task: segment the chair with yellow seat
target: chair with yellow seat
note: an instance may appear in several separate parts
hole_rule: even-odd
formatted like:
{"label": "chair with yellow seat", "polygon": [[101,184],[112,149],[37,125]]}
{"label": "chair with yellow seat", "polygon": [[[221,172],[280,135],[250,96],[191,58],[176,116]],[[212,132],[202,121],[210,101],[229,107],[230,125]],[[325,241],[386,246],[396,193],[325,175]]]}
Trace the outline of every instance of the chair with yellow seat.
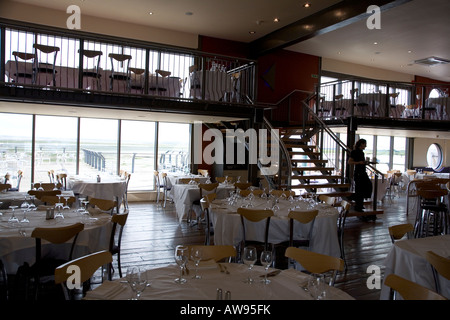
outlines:
{"label": "chair with yellow seat", "polygon": [[203,214],[204,212],[206,226],[205,235],[205,245],[209,245],[210,243],[211,228],[210,211],[210,206],[212,202],[216,199],[216,193],[211,193],[206,195],[200,200],[200,203],[201,207]]}
{"label": "chair with yellow seat", "polygon": [[226,180],[228,183],[232,183],[233,179],[232,177],[216,177],[215,180],[219,183],[225,183]]}
{"label": "chair with yellow seat", "polygon": [[[55,270],[55,284],[61,284],[64,294],[66,300],[77,300],[77,292],[73,289],[80,289],[83,288],[83,297],[86,292],[86,286],[81,284],[87,283],[92,277],[98,269],[112,262],[112,256],[110,252],[106,250],[96,252],[70,261],[57,267]],[[80,272],[78,280],[79,280],[79,288],[75,288],[69,289],[67,285],[70,281],[73,274],[72,269],[75,265]],[[73,281],[71,284],[75,286],[76,285]]]}
{"label": "chair with yellow seat", "polygon": [[394,301],[396,297],[396,293],[399,293],[404,300],[447,300],[446,298],[431,290],[427,288],[416,283],[394,274],[390,274],[384,279],[384,284],[390,288],[390,292],[389,299]]}
{"label": "chair with yellow seat", "polygon": [[401,224],[395,225],[388,227],[389,234],[392,242],[393,243],[396,241],[401,239],[406,235],[408,239],[412,238],[413,236],[414,227],[413,225],[409,223],[404,223],[406,224]]}
{"label": "chair with yellow seat", "polygon": [[241,182],[237,182],[234,184],[235,188],[236,191],[241,190],[245,190],[249,188],[251,185],[252,187],[252,183],[249,182],[245,183]]}
{"label": "chair with yellow seat", "polygon": [[204,177],[208,177],[209,173],[207,169],[198,169],[198,174],[202,175]]}
{"label": "chair with yellow seat", "polygon": [[214,260],[215,262],[219,262],[225,259],[229,262],[237,256],[237,252],[234,246],[230,245],[189,245],[189,252],[196,249],[201,249],[202,261],[210,260]]}
{"label": "chair with yellow seat", "polygon": [[343,259],[310,251],[299,248],[292,247],[288,247],[285,252],[285,256],[292,259],[296,261],[307,271],[311,273],[324,273],[331,272],[332,274],[330,278],[329,285],[334,287],[335,280],[338,272],[344,270],[344,263]]}
{"label": "chair with yellow seat", "polygon": [[[271,218],[274,214],[272,210],[264,210],[252,208],[243,208],[241,207],[237,209],[237,213],[240,215],[243,235],[242,240],[240,244],[239,252],[241,252],[245,246],[252,245],[256,247],[258,252],[261,252],[261,250],[267,250],[269,244],[268,240],[270,224]],[[265,220],[264,237],[263,241],[256,239],[250,239],[247,237],[248,233],[248,228],[254,227],[254,224]]]}
{"label": "chair with yellow seat", "polygon": [[[113,224],[110,237],[109,250],[112,255],[117,255],[117,262],[120,279],[122,277],[121,260],[121,244],[123,231],[129,214],[128,208],[123,213],[119,213],[115,214],[111,217],[111,221]],[[112,281],[112,273],[113,267],[111,262],[108,268],[108,279]],[[117,236],[116,237],[117,229],[119,229]]]}
{"label": "chair with yellow seat", "polygon": [[69,205],[69,206],[75,202],[76,202],[76,197],[72,196],[66,199],[62,197],[45,195],[47,196],[42,196],[40,200],[46,204],[49,205],[54,205],[57,203],[62,203],[65,205]]}
{"label": "chair with yellow seat", "polygon": [[34,183],[33,187],[37,190],[41,190],[43,189],[45,191],[59,190],[61,188],[61,184],[59,183],[55,180],[55,182],[53,183]]}
{"label": "chair with yellow seat", "polygon": [[[31,232],[31,237],[35,239],[36,254],[35,258],[35,262],[29,269],[30,275],[34,280],[34,297],[38,299],[41,283],[43,277],[53,276],[56,267],[73,259],[73,253],[79,233],[84,230],[84,224],[80,223],[76,223],[71,225],[60,227],[44,227],[36,228]],[[72,241],[67,259],[56,259],[49,257],[44,257],[42,254],[42,240],[57,245],[62,245],[71,240]]]}
{"label": "chair with yellow seat", "polygon": [[42,197],[49,196],[56,196],[61,194],[62,193],[61,190],[29,190],[28,193],[29,195],[34,196],[38,199],[42,201]]}
{"label": "chair with yellow seat", "polygon": [[337,198],[325,195],[321,194],[323,195],[319,195],[319,200],[326,204],[333,206],[335,205],[336,199]]}
{"label": "chair with yellow seat", "polygon": [[57,185],[60,185],[60,188],[64,189],[62,190],[67,190],[67,174],[65,173],[61,173],[56,175],[57,183]]}
{"label": "chair with yellow seat", "polygon": [[[294,247],[305,247],[309,248],[310,246],[314,224],[316,218],[318,214],[318,210],[308,210],[304,211],[296,210],[290,210],[288,215],[289,221],[290,230],[289,235],[289,246]],[[294,239],[294,228],[295,220],[304,225],[309,224],[309,229],[306,236],[301,239]]]}
{"label": "chair with yellow seat", "polygon": [[[188,213],[188,217],[187,218],[189,224],[192,220],[191,213],[193,212],[200,207],[200,201],[203,197],[203,196],[207,194],[216,193],[219,183],[200,183],[199,185],[198,183],[199,193],[199,199],[193,201],[191,208]],[[200,218],[200,217],[201,216],[197,217]]]}
{"label": "chair with yellow seat", "polygon": [[[131,76],[129,68],[130,62],[132,58],[132,55],[111,53],[107,56],[110,58],[112,67],[111,71],[110,80],[110,91],[119,92],[124,92],[129,93],[131,90]],[[124,82],[123,89],[119,84]]]}
{"label": "chair with yellow seat", "polygon": [[118,206],[117,201],[113,200],[105,199],[93,198],[89,198],[89,203],[92,207],[97,208],[103,211],[109,211],[112,216],[114,209],[115,208]]}
{"label": "chair with yellow seat", "polygon": [[269,193],[274,196],[279,197],[283,197],[283,196],[287,198],[290,196],[295,196],[295,192],[290,190],[271,190]]}
{"label": "chair with yellow seat", "polygon": [[442,290],[439,280],[439,274],[443,277],[448,280],[450,280],[450,258],[439,255],[432,251],[426,251],[426,260],[430,263],[432,267],[435,284],[436,292],[441,294]]}
{"label": "chair with yellow seat", "polygon": [[0,192],[5,190],[6,191],[10,189],[11,188],[11,184],[7,183],[1,183],[0,186]]}

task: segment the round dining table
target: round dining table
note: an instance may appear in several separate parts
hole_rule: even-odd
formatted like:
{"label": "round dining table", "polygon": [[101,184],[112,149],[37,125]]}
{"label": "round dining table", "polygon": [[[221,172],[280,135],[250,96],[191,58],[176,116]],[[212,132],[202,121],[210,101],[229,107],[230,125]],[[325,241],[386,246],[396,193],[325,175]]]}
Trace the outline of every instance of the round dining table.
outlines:
{"label": "round dining table", "polygon": [[[82,215],[75,210],[71,209],[62,210],[63,218],[46,219],[47,215],[46,206],[38,206],[36,210],[25,213],[29,223],[20,222],[24,217],[24,213],[20,208],[14,209],[14,215],[20,221],[13,223],[9,221],[13,213],[11,209],[7,210],[1,210],[0,223],[0,258],[3,262],[8,274],[15,274],[18,268],[26,262],[31,266],[35,261],[35,239],[30,236],[35,227],[61,227],[74,224],[80,222],[84,224],[84,230],[79,233],[74,250],[73,258],[81,256],[101,250],[105,250],[109,248],[109,241],[112,228],[111,215],[94,209],[90,210],[91,215]],[[73,239],[63,245],[55,245],[51,244],[46,241],[42,241],[42,254],[53,257],[67,259]],[[59,210],[55,209],[55,213]]]}
{"label": "round dining table", "polygon": [[[189,273],[182,276],[187,280],[183,285],[173,281],[180,276],[180,267],[172,265],[144,271],[149,284],[142,293],[140,300],[217,300],[217,290],[220,289],[222,293],[222,298],[224,301],[228,291],[230,300],[314,300],[307,288],[308,275],[294,269],[277,270],[281,272],[272,272],[276,270],[269,267],[268,274],[274,275],[269,277],[270,283],[266,284],[262,282],[266,270],[261,266],[254,266],[250,274],[245,264],[231,263],[216,263],[212,261],[202,261],[199,266],[198,273],[201,277],[200,279],[193,279],[195,268],[192,263],[189,267]],[[128,300],[134,295],[125,278],[112,281],[105,281],[102,285],[87,293],[85,300]],[[354,300],[354,298],[345,292],[335,287],[327,287],[325,299],[330,300]],[[255,281],[251,284],[243,282],[250,276]]]}
{"label": "round dining table", "polygon": [[[316,209],[319,211],[314,223],[311,237],[310,246],[311,251],[336,257],[340,257],[340,251],[337,228],[337,221],[339,214],[337,208],[323,203],[316,203],[312,209],[311,203],[302,199],[298,199],[294,201],[279,199],[277,205],[279,209],[275,211],[273,216],[270,221],[268,243],[277,244],[289,241],[289,221],[288,214],[290,209],[296,207],[296,210],[307,210]],[[215,199],[210,207],[211,220],[213,225],[214,233],[214,243],[217,245],[236,245],[243,240],[242,222],[237,211],[239,207],[248,205],[248,201],[244,198],[240,197],[235,203],[231,204],[228,199]],[[246,238],[258,241],[264,241],[265,221],[264,220],[247,225]],[[309,225],[300,224],[295,220],[294,229],[294,239],[298,239],[305,238],[309,230]],[[273,203],[261,198],[256,197],[252,202],[252,208],[257,209],[272,209]]]}
{"label": "round dining table", "polygon": [[103,176],[100,176],[100,181],[97,180],[97,177],[77,176],[69,177],[68,184],[70,189],[76,194],[77,194],[89,197],[110,200],[116,200],[119,206],[122,203],[127,186],[126,180],[118,176],[112,176],[107,175]]}

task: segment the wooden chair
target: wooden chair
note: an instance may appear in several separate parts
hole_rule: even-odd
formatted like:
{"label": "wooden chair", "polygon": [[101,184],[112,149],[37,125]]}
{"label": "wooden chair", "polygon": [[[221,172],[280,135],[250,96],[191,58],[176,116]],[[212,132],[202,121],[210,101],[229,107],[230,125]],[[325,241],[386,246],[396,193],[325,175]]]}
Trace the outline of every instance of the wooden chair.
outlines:
{"label": "wooden chair", "polygon": [[[309,248],[311,240],[315,220],[318,214],[318,210],[306,210],[308,211],[291,210],[288,215],[290,221],[289,226],[290,224],[289,247],[298,247],[300,246]],[[298,239],[294,240],[294,222],[297,221],[302,224],[309,224],[309,230],[307,236],[303,239]]]}
{"label": "wooden chair", "polygon": [[340,247],[341,257],[344,261],[345,269],[347,269],[346,259],[345,258],[344,239],[344,235],[345,221],[351,207],[351,203],[345,200],[342,200],[340,206],[340,210],[338,222],[338,234]]}
{"label": "wooden chair", "polygon": [[[34,84],[49,85],[51,82],[53,86],[56,86],[56,61],[57,55],[61,48],[55,46],[51,46],[39,44],[34,44],[33,47],[35,50],[36,57],[34,60]],[[53,53],[53,61],[48,61],[48,59],[41,59],[42,55],[49,55]],[[43,83],[39,78],[40,74],[44,74],[45,78],[44,77],[45,81]],[[51,80],[47,79],[47,74],[51,74],[52,76]],[[42,63],[39,61],[42,60]],[[48,67],[51,66],[51,68]]]}
{"label": "wooden chair", "polygon": [[210,184],[205,183],[201,183],[199,184],[198,185],[199,189],[200,197],[198,200],[194,200],[191,207],[191,210],[189,210],[187,219],[189,224],[190,221],[191,223],[191,214],[194,210],[195,205],[196,207],[200,206],[200,199],[202,199],[204,195],[214,193],[216,194],[219,183],[208,183]]}
{"label": "wooden chair", "polygon": [[319,200],[326,204],[333,206],[335,205],[336,199],[335,197],[331,197],[326,195],[321,194],[323,195],[319,195]]}
{"label": "wooden chair", "polygon": [[264,190],[260,189],[256,189],[251,191],[255,197],[261,197],[261,196],[264,192]]}
{"label": "wooden chair", "polygon": [[23,172],[20,170],[18,170],[17,177],[17,182],[16,187],[8,189],[10,190],[8,191],[19,191],[21,181],[23,177]]}
{"label": "wooden chair", "polygon": [[[119,275],[122,279],[121,260],[121,241],[123,232],[129,213],[128,208],[122,213],[114,214],[111,219],[113,225],[110,237],[109,252],[113,255],[117,255],[117,260]],[[113,267],[111,262],[108,269],[108,279],[112,281],[112,273]],[[117,237],[116,238],[116,233],[118,227],[119,229]]]}
{"label": "wooden chair", "polygon": [[[112,263],[112,256],[110,252],[106,250],[94,253],[93,253],[70,261],[57,267],[55,270],[55,284],[61,284],[66,300],[76,300],[76,295],[73,289],[68,288],[67,283],[72,274],[72,270],[69,270],[69,267],[76,266],[80,269],[79,288],[74,288],[74,289],[87,288],[83,284],[89,281],[98,269],[105,265]],[[87,290],[83,290],[83,297],[86,291]],[[73,286],[76,284],[72,282]]]}
{"label": "wooden chair", "polygon": [[394,274],[390,274],[384,279],[384,284],[390,288],[390,300],[395,300],[396,294],[394,293],[398,292],[404,300],[447,300],[446,298],[431,290],[416,283],[401,277]]}
{"label": "wooden chair", "polygon": [[211,203],[216,197],[216,193],[211,193],[206,195],[200,200],[200,203],[201,207],[203,214],[204,212],[206,226],[205,237],[205,245],[210,245],[211,225],[209,208]]}
{"label": "wooden chair", "polygon": [[293,259],[299,263],[305,270],[311,273],[321,273],[332,272],[330,279],[329,285],[334,286],[335,281],[338,271],[344,271],[344,263],[343,259],[314,252],[298,248],[292,247],[287,247],[285,254],[286,257]]}
{"label": "wooden chair", "polygon": [[427,261],[431,264],[433,272],[435,283],[436,292],[440,294],[441,294],[441,290],[439,282],[439,275],[440,275],[445,278],[445,279],[450,280],[450,258],[443,257],[439,255],[432,251],[428,251],[427,253],[426,251],[426,257]]}
{"label": "wooden chair", "polygon": [[124,171],[123,176],[125,180],[126,185],[124,195],[124,208],[127,209],[128,209],[128,196],[127,198],[128,192],[129,183],[131,176],[131,174],[127,172],[125,172]]}
{"label": "wooden chair", "polygon": [[[253,245],[257,247],[257,248],[263,246],[262,250],[267,250],[268,246],[268,239],[270,223],[271,217],[274,215],[272,210],[262,210],[250,208],[245,208],[239,207],[237,211],[241,218],[241,222],[243,233],[243,239],[241,245],[240,252],[246,245]],[[246,222],[254,223],[265,220],[265,224],[264,241],[260,241],[253,239],[247,239],[247,233]]]}
{"label": "wooden chair", "polygon": [[158,171],[154,171],[154,181],[157,194],[156,203],[159,203],[160,197],[161,190],[164,194],[164,186],[165,185],[161,184],[159,173]]}
{"label": "wooden chair", "polygon": [[[102,88],[101,83],[100,62],[103,51],[89,50],[83,49],[82,52],[84,63],[83,62],[82,81],[82,88],[84,89],[101,91]],[[77,51],[80,53],[80,50]],[[95,80],[92,82],[90,81]]]}
{"label": "wooden chair", "polygon": [[198,174],[202,175],[204,177],[208,177],[209,173],[207,169],[198,169]]}
{"label": "wooden chair", "polygon": [[67,190],[67,174],[65,173],[61,173],[56,175],[57,180],[57,184],[61,186],[59,187],[63,189],[63,190]]}
{"label": "wooden chair", "polygon": [[252,193],[252,190],[247,189],[245,190],[239,190],[239,194],[243,197],[247,197],[248,195]]}
{"label": "wooden chair", "polygon": [[42,191],[37,189],[39,188],[41,188],[45,191],[54,191],[52,190],[60,189],[62,185],[60,184],[56,181],[55,183],[34,183],[33,188],[39,191]]}
{"label": "wooden chair", "polygon": [[[42,277],[54,275],[54,271],[56,267],[68,261],[72,260],[73,252],[79,234],[84,228],[84,224],[80,223],[75,223],[75,224],[62,227],[46,227],[36,228],[31,232],[31,237],[35,238],[36,256],[36,262],[30,268],[30,273],[34,280],[34,295],[37,299],[39,291]],[[55,259],[42,257],[42,240],[48,241],[50,243],[58,245],[65,243],[72,239],[70,251],[67,259]]]}
{"label": "wooden chair", "polygon": [[[34,84],[35,82],[35,74],[33,68],[34,66],[34,60],[36,60],[36,54],[32,53],[13,51],[12,54],[14,57],[15,61],[16,71],[14,74],[15,79],[14,83],[27,84]],[[30,60],[32,61],[30,61],[33,66],[33,67],[28,67],[28,71],[26,66],[24,70],[20,70],[23,72],[19,72],[19,59],[25,61],[25,62]]]}
{"label": "wooden chair", "polygon": [[36,197],[36,199],[38,199],[42,201],[42,197],[49,196],[54,196],[59,195],[62,193],[61,190],[48,190],[50,191],[43,190],[45,191],[37,190],[30,190],[29,189],[28,194]]}
{"label": "wooden chair", "polygon": [[190,251],[196,249],[202,249],[202,259],[203,261],[212,259],[217,262],[227,259],[229,260],[226,262],[231,262],[231,259],[236,257],[237,252],[234,246],[228,245],[192,245],[188,247]]}
{"label": "wooden chair", "polygon": [[[46,195],[48,196],[42,196],[40,200],[46,204],[49,205],[55,205],[55,204],[60,202],[61,200],[61,203],[66,204],[66,198],[65,200],[62,196],[60,200],[58,196],[50,196]],[[67,199],[67,205],[70,205],[76,202],[76,197],[72,197],[72,196]]]}
{"label": "wooden chair", "polygon": [[217,177],[215,178],[216,182],[220,183],[224,183],[225,182],[225,178],[229,183],[232,183],[233,179],[232,177]]}
{"label": "wooden chair", "polygon": [[171,190],[171,186],[170,188],[168,179],[167,174],[167,173],[163,173],[162,175],[163,181],[163,187],[164,201],[163,206],[165,209],[167,201],[169,192]]}
{"label": "wooden chair", "polygon": [[0,192],[4,190],[6,190],[6,191],[10,189],[11,188],[11,184],[7,183],[4,183],[0,184]]}
{"label": "wooden chair", "polygon": [[[131,77],[129,67],[132,57],[131,55],[110,53],[108,56],[111,61],[112,70],[110,77],[110,91],[114,91],[119,92],[117,91],[127,92],[129,93],[131,89]],[[120,90],[119,86],[116,91],[114,86],[114,82],[118,82],[119,81],[125,82],[124,90]]]}
{"label": "wooden chair", "polygon": [[248,183],[237,182],[234,184],[235,188],[236,191],[240,190],[244,190],[248,189],[251,185],[252,187],[252,183],[248,182]]}
{"label": "wooden chair", "polygon": [[401,224],[388,227],[389,234],[392,242],[393,243],[396,241],[401,239],[406,235],[408,239],[412,238],[413,236],[414,227],[413,225],[409,223],[404,223],[406,224]]}
{"label": "wooden chair", "polygon": [[295,196],[295,192],[290,190],[271,190],[270,193],[271,194],[277,197],[280,197],[284,195],[287,199],[290,196]]}
{"label": "wooden chair", "polygon": [[117,206],[117,201],[113,200],[104,199],[94,198],[89,198],[89,205],[90,205],[95,208],[95,207],[103,211],[110,211],[111,216],[112,215],[114,210]]}

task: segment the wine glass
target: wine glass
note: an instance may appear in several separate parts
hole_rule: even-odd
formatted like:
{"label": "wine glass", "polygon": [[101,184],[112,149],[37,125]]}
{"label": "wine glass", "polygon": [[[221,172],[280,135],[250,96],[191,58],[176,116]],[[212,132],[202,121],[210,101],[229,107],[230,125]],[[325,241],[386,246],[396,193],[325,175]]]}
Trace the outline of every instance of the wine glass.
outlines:
{"label": "wine glass", "polygon": [[65,206],[64,204],[63,209],[70,209],[70,207],[68,205],[68,201],[70,197],[71,196],[64,196],[65,202]]}
{"label": "wine glass", "polygon": [[21,221],[19,222],[24,223],[28,223],[30,222],[26,215],[27,212],[30,211],[30,206],[27,202],[26,206],[24,203],[22,203],[21,208],[23,212],[23,217]]}
{"label": "wine glass", "polygon": [[270,281],[267,277],[268,270],[273,260],[273,256],[272,251],[266,250],[264,250],[261,254],[260,260],[265,269],[265,276],[263,280],[261,281],[265,284],[269,284],[270,282]]}
{"label": "wine glass", "polygon": [[327,288],[327,284],[325,279],[325,275],[323,274],[311,273],[308,279],[308,291],[315,300],[322,300],[326,298]]}
{"label": "wine glass", "polygon": [[63,218],[64,220],[64,216],[62,212],[61,211],[63,207],[63,203],[59,202],[57,203],[55,203],[55,209],[57,209],[57,213],[55,214],[55,218]]}
{"label": "wine glass", "polygon": [[177,283],[182,284],[186,283],[187,280],[183,278],[183,271],[185,268],[186,264],[188,260],[188,247],[187,247],[183,245],[177,245],[175,251],[175,260],[178,265],[180,268],[180,277],[175,279],[176,284]]}
{"label": "wine glass", "polygon": [[9,219],[8,221],[11,223],[15,223],[20,221],[17,219],[19,218],[15,217],[15,209],[19,207],[17,205],[13,205],[8,207],[12,210],[12,215]]}
{"label": "wine glass", "polygon": [[245,283],[249,283],[250,284],[254,282],[254,281],[251,276],[251,271],[253,267],[257,260],[257,251],[255,247],[251,246],[248,246],[244,248],[243,261],[248,266],[248,270],[249,274],[247,279],[244,280]]}
{"label": "wine glass", "polygon": [[202,250],[199,248],[194,248],[191,250],[191,254],[190,256],[193,261],[194,261],[195,265],[195,275],[191,278],[195,279],[199,279],[203,278],[199,275],[198,274],[198,267],[200,262],[202,258]]}
{"label": "wine glass", "polygon": [[127,270],[126,278],[133,292],[133,296],[130,300],[139,300],[142,293],[145,289],[147,285],[147,277],[146,272],[142,270],[138,267],[129,267]]}

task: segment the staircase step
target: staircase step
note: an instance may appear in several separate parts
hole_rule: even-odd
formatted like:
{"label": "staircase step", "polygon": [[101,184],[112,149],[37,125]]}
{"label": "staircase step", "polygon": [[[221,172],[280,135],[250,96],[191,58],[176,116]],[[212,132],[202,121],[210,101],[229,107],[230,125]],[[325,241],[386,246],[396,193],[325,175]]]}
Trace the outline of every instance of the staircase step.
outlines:
{"label": "staircase step", "polygon": [[328,188],[349,188],[350,186],[350,184],[346,183],[342,184],[330,183],[314,183],[312,184],[304,184],[294,185],[290,187],[293,189],[309,189]]}
{"label": "staircase step", "polygon": [[288,148],[295,148],[310,149],[314,149],[317,147],[314,145],[298,144],[292,144],[288,143],[287,145],[285,142],[285,147]]}
{"label": "staircase step", "polygon": [[314,159],[291,159],[292,162],[301,163],[321,163],[323,164],[328,163],[328,160]]}
{"label": "staircase step", "polygon": [[294,170],[292,171],[333,171],[336,169],[332,167],[296,167],[292,169]]}
{"label": "staircase step", "polygon": [[332,179],[341,179],[341,176],[339,175],[293,175],[295,176],[291,176],[291,179],[305,180],[308,179],[327,179],[325,180]]}
{"label": "staircase step", "polygon": [[313,156],[319,156],[320,154],[320,152],[315,152],[299,151],[289,151],[289,153],[291,156],[296,155]]}
{"label": "staircase step", "polygon": [[329,192],[318,192],[317,195],[325,195],[334,197],[347,198],[351,196],[351,195],[355,193],[351,191],[333,191]]}

